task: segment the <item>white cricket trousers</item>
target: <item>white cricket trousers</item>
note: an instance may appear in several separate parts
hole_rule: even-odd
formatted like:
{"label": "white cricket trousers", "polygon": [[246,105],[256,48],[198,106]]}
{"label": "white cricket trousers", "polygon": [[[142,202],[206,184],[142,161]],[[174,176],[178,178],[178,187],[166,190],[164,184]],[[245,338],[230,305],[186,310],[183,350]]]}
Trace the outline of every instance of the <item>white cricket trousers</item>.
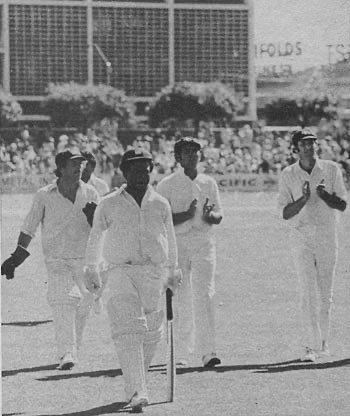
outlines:
{"label": "white cricket trousers", "polygon": [[333,285],[337,256],[337,237],[334,230],[322,227],[306,229],[304,235],[295,240],[294,253],[294,259],[299,280],[300,295],[301,303],[301,346],[308,347],[318,350],[321,346],[322,341],[328,342],[330,325],[330,317],[333,293]]}
{"label": "white cricket trousers", "polygon": [[71,353],[75,358],[82,341],[83,332],[90,312],[93,304],[93,296],[86,288],[83,282],[83,273],[84,259],[52,259],[46,260],[46,264],[48,275],[48,286],[47,299],[52,311],[58,359],[62,358],[67,353]]}
{"label": "white cricket trousers", "polygon": [[164,286],[165,272],[164,268],[152,265],[126,265],[124,266],[112,266],[107,272],[107,283],[103,295],[109,319],[112,337],[114,341],[119,361],[123,374],[125,389],[126,401],[129,401],[136,392],[143,397],[147,397],[146,374],[162,335],[162,328],[164,313],[161,309],[161,299],[164,292]]}
{"label": "white cricket trousers", "polygon": [[175,335],[177,350],[177,358],[186,360],[195,347],[201,357],[207,353],[216,352],[215,343],[215,308],[214,304],[215,286],[216,258],[216,242],[214,236],[199,232],[197,233],[189,233],[177,235],[178,257],[179,267],[181,268],[183,275],[182,283],[174,297],[174,315]]}

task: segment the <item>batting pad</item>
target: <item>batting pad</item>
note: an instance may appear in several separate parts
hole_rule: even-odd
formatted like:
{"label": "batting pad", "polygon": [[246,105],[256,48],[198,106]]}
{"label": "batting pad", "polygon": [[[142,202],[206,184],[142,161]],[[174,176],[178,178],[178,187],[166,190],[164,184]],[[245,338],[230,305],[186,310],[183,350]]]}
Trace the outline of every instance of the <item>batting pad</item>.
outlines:
{"label": "batting pad", "polygon": [[113,296],[107,303],[107,310],[109,318],[112,336],[113,340],[122,335],[137,334],[144,335],[147,329],[146,319],[143,313],[140,301],[137,295],[129,294],[124,294]]}
{"label": "batting pad", "polygon": [[154,356],[157,346],[157,345],[161,339],[163,331],[163,327],[164,311],[157,311],[150,313],[146,314],[147,326],[148,330],[146,332],[144,336],[144,342],[143,346],[145,371],[147,372]]}
{"label": "batting pad", "polygon": [[114,340],[120,365],[123,373],[125,388],[126,400],[129,401],[136,391],[141,396],[147,397],[147,391],[145,375],[143,351],[143,335],[139,334],[130,334],[128,335],[123,335],[119,336]]}

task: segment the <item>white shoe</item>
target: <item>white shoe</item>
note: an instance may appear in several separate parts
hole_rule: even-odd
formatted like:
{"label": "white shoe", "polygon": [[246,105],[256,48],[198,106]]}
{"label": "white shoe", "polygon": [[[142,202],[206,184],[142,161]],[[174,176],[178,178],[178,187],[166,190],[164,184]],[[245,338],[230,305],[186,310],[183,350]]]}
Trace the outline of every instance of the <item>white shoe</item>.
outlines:
{"label": "white shoe", "polygon": [[316,362],[317,358],[316,352],[312,349],[308,347],[306,347],[305,350],[305,352],[302,358],[301,359],[302,362]]}
{"label": "white shoe", "polygon": [[187,360],[185,359],[181,359],[177,361],[176,364],[177,366],[182,367],[188,367],[189,364]]}
{"label": "white shoe", "polygon": [[328,347],[325,347],[317,351],[317,353],[318,357],[323,358],[330,357],[330,355],[331,355]]}
{"label": "white shoe", "polygon": [[68,352],[69,353],[64,354],[64,355],[60,360],[60,362],[57,368],[59,370],[69,370],[74,366],[76,361],[74,359],[72,354]]}
{"label": "white shoe", "polygon": [[207,353],[209,354],[205,354],[202,358],[203,366],[206,367],[214,367],[217,365],[221,364],[221,360],[217,357],[215,353]]}
{"label": "white shoe", "polygon": [[132,410],[133,413],[142,413],[143,411],[143,407],[147,406],[149,402],[147,397],[143,395],[140,395],[136,392],[135,392],[130,401],[130,406]]}

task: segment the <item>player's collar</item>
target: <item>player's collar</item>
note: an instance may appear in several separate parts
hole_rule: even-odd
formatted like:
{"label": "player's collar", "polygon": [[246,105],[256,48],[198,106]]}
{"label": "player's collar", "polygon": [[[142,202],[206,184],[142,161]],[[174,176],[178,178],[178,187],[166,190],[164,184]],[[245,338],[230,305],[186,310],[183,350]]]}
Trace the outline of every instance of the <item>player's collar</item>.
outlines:
{"label": "player's collar", "polygon": [[[316,169],[321,169],[320,160],[317,156],[315,159],[315,164],[312,170],[312,172]],[[304,172],[306,172],[304,171],[306,170],[301,167],[300,160],[298,160],[297,165],[298,169]]]}
{"label": "player's collar", "polygon": [[[127,184],[122,184],[118,190],[117,193],[122,194],[128,194],[126,190]],[[149,193],[155,192],[154,191],[153,187],[149,184],[148,183],[146,191],[143,198],[148,197]]]}
{"label": "player's collar", "polygon": [[[56,190],[58,190],[58,179],[60,178],[55,179],[49,186],[49,189],[48,189],[50,192]],[[79,180],[78,188],[81,188],[85,183],[81,180]]]}
{"label": "player's collar", "polygon": [[197,167],[197,173],[196,177],[192,180],[190,177],[185,174],[184,169],[183,167],[180,167],[178,173],[181,176],[185,178],[189,181],[192,182],[199,178],[198,177],[200,173],[199,172]]}

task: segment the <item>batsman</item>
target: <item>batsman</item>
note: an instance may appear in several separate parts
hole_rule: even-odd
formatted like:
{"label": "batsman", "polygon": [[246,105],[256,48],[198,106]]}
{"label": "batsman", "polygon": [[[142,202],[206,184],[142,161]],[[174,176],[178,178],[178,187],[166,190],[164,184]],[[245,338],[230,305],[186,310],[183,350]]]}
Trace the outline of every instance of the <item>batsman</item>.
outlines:
{"label": "batsman", "polygon": [[347,194],[340,168],[337,163],[327,160],[320,160],[317,156],[317,138],[311,131],[303,130],[295,133],[292,138],[293,151],[299,156],[299,160],[283,170],[280,178],[278,204],[283,219],[287,221],[291,227],[291,235],[293,250],[293,255],[298,275],[301,298],[301,342],[304,350],[301,357],[302,361],[315,361],[319,358],[330,355],[329,346],[330,317],[333,294],[333,283],[338,252],[337,231],[337,213],[345,210],[347,205],[346,199]]}
{"label": "batsman", "polygon": [[99,198],[97,191],[91,186],[81,181],[81,176],[85,161],[84,157],[80,154],[74,154],[67,150],[57,154],[55,159],[57,180],[52,183],[38,190],[33,199],[32,205],[22,225],[16,249],[6,261],[1,265],[1,274],[5,275],[7,279],[13,279],[16,268],[20,266],[30,254],[27,249],[41,223],[42,246],[48,277],[47,299],[52,311],[57,350],[58,369],[63,370],[71,369],[77,361],[77,351],[81,343],[83,332],[93,301],[93,296],[87,290],[83,281],[83,269],[86,247],[93,220],[94,211]]}
{"label": "batsman", "polygon": [[141,412],[143,407],[147,405],[149,400],[146,379],[146,375],[162,335],[164,313],[161,306],[164,302],[164,289],[168,286],[174,291],[181,279],[181,274],[177,267],[177,251],[175,235],[169,203],[149,185],[150,177],[153,167],[153,161],[150,153],[142,149],[129,149],[122,157],[120,166],[127,183],[117,190],[103,198],[96,211],[93,226],[89,240],[86,255],[85,279],[87,288],[94,294],[101,286],[101,270],[106,286],[103,296],[110,323],[111,332],[124,378],[126,399],[134,412]]}

